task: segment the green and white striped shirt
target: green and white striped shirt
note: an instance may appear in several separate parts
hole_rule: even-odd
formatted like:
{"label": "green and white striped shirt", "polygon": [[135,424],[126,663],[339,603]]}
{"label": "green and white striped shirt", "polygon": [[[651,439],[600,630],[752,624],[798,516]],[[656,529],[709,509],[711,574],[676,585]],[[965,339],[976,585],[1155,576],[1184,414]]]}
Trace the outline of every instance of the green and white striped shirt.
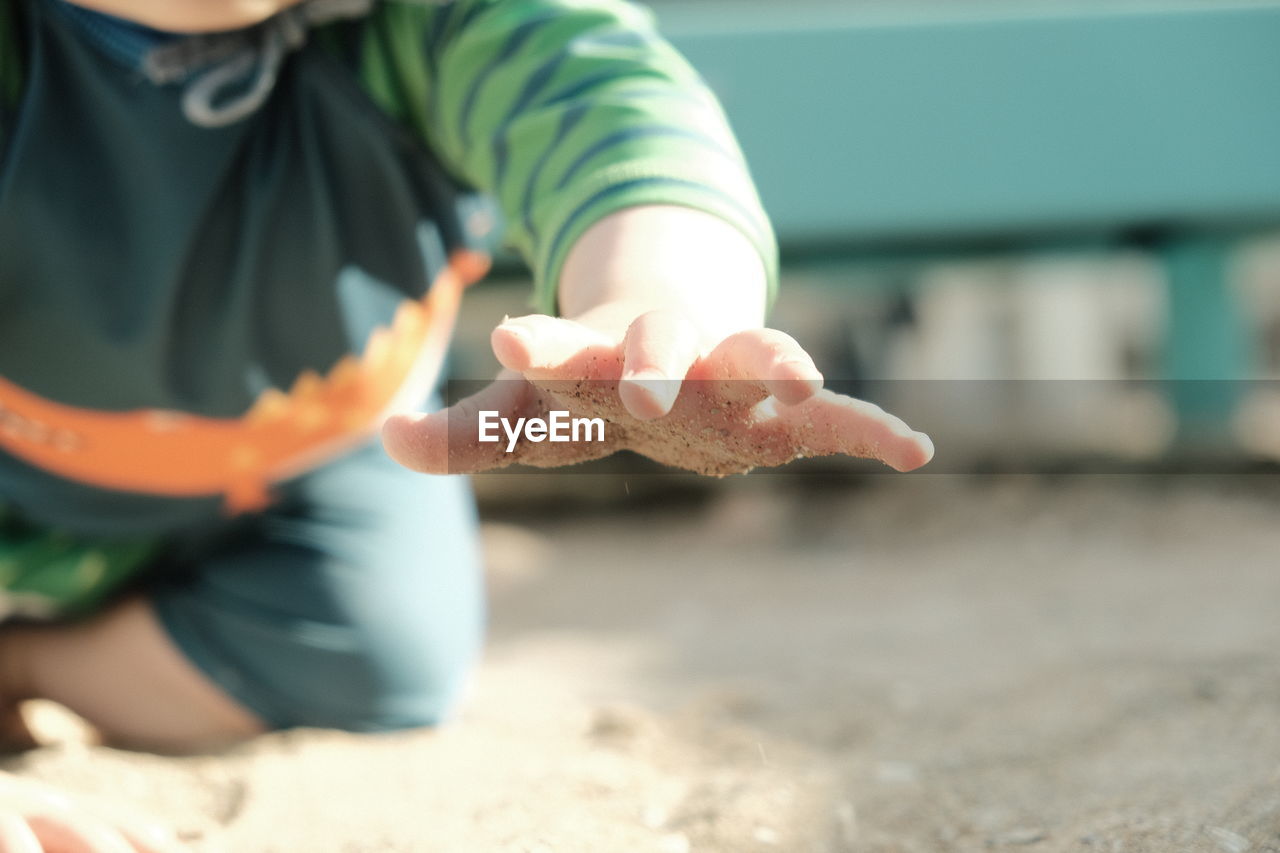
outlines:
{"label": "green and white striped shirt", "polygon": [[593,222],[618,209],[641,204],[677,204],[713,213],[741,229],[758,248],[774,281],[776,246],[740,150],[714,95],[679,53],[656,33],[651,14],[640,6],[618,0],[469,0],[437,5],[395,1],[382,4],[367,28],[365,82],[386,111],[409,122],[455,176],[495,196],[508,223],[508,239],[529,263],[537,283],[537,305],[544,311],[554,308],[553,285],[570,246]]}

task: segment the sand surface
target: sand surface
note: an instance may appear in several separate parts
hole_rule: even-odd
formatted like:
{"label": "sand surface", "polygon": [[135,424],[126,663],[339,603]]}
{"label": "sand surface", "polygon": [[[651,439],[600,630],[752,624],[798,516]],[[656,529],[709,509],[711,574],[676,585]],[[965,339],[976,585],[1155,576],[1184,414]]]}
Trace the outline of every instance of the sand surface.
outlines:
{"label": "sand surface", "polygon": [[1280,485],[1274,477],[882,478],[860,488],[805,494],[760,477],[741,480],[705,504],[595,514],[578,520],[508,519],[485,528],[492,567],[492,643],[467,710],[446,730],[368,737],[307,730],[268,736],[223,755],[171,758],[85,746],[50,716],[42,716],[58,743],[5,762],[8,769],[165,815],[204,851],[622,851],[638,853],[789,851],[1279,851],[1280,845]]}

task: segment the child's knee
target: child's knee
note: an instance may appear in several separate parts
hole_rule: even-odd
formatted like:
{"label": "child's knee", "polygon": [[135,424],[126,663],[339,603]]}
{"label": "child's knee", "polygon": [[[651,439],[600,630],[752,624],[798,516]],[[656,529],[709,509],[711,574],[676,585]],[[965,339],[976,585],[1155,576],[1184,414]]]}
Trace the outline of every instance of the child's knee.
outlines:
{"label": "child's knee", "polygon": [[357,731],[383,731],[434,725],[446,720],[457,707],[479,655],[483,637],[480,608],[444,619],[426,607],[413,619],[411,606],[383,618],[358,613],[341,622],[269,618],[231,619],[226,612],[209,612],[200,599],[160,598],[156,609],[178,646],[200,670],[272,728],[317,727]]}
{"label": "child's knee", "polygon": [[303,726],[376,731],[438,724],[455,709],[480,649],[484,619],[483,583],[473,509],[465,483],[410,474],[379,453],[360,453],[300,482],[292,498],[269,511],[246,535],[192,561],[186,572],[156,586],[153,599],[158,613],[180,649],[216,683],[274,728]]}
{"label": "child's knee", "polygon": [[313,726],[355,731],[386,731],[432,726],[445,722],[457,709],[472,675],[479,648],[479,637],[458,636],[444,639],[437,630],[425,643],[406,637],[402,643],[367,649],[365,654],[335,655],[329,660],[317,659],[311,676],[288,701],[293,713],[278,722],[278,727]]}

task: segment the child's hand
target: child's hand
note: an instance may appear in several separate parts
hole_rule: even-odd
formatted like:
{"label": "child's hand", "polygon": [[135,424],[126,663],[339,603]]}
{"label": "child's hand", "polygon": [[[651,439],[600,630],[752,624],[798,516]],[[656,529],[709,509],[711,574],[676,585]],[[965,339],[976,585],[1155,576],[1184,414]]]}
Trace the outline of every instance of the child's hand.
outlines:
{"label": "child's hand", "polygon": [[[717,341],[702,341],[692,323],[675,311],[659,310],[642,314],[620,333],[610,318],[626,306],[605,305],[574,320],[533,315],[503,322],[492,335],[493,350],[506,369],[497,382],[447,410],[424,417],[395,417],[388,422],[383,435],[390,455],[410,468],[431,473],[473,473],[516,463],[550,467],[597,458],[625,447],[672,466],[715,476],[743,472],[757,466],[776,466],[799,457],[844,454],[878,459],[898,470],[911,470],[928,462],[934,450],[928,437],[871,404],[821,390],[822,378],[806,352],[788,335],[768,328],[737,332]],[[496,410],[506,419],[546,417],[550,410],[566,410],[572,415],[605,419],[605,442],[520,442],[508,453],[506,438],[492,444],[478,441],[478,412]]]}
{"label": "child's hand", "polygon": [[175,853],[189,848],[180,845],[169,830],[144,818],[112,814],[104,808],[97,808],[74,799],[54,789],[30,780],[0,772],[0,851],[7,853],[57,853],[61,851],[81,851],[85,853]]}
{"label": "child's hand", "polygon": [[[809,356],[790,336],[761,327],[766,285],[759,252],[738,230],[707,214],[684,208],[653,206],[626,209],[601,220],[576,242],[560,276],[559,301],[569,320],[535,314],[502,323],[492,335],[493,350],[506,370],[496,383],[445,411],[426,416],[390,418],[383,433],[388,453],[407,467],[433,473],[477,472],[517,462],[550,467],[597,458],[626,447],[666,464],[716,476],[782,464],[796,457],[845,454],[879,459],[897,470],[911,470],[928,462],[934,450],[929,439],[873,405],[821,390],[822,378]],[[562,409],[577,417],[601,417],[607,422],[604,442],[520,442],[508,454],[506,441],[480,443],[478,412],[495,411],[512,423]]]}

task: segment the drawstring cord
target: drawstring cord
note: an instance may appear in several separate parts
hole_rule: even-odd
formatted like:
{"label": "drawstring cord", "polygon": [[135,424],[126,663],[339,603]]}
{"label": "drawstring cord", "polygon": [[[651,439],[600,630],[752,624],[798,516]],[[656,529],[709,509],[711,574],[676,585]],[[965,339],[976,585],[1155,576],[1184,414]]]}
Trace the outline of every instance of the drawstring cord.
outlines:
{"label": "drawstring cord", "polygon": [[[184,114],[193,124],[208,128],[222,127],[238,122],[258,109],[270,95],[285,57],[305,44],[311,28],[342,19],[357,18],[368,14],[376,0],[309,0],[281,12],[256,27],[230,33],[192,36],[153,48],[144,59],[143,71],[151,82],[159,85],[180,82],[189,78],[181,102]],[[226,91],[238,85],[243,88],[240,93],[225,97]],[[207,68],[192,78],[196,69]]]}

